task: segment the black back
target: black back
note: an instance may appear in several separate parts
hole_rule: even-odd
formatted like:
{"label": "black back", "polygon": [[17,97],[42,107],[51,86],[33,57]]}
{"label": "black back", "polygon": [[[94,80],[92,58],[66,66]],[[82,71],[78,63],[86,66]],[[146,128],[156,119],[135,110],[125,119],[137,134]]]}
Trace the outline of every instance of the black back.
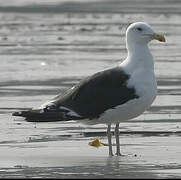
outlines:
{"label": "black back", "polygon": [[[127,82],[129,78],[129,75],[119,68],[121,67],[117,67],[115,68],[109,69],[95,74],[83,80],[79,83],[73,88],[68,90],[63,94],[56,96],[53,100],[55,105],[53,108],[57,111],[61,111],[61,107],[65,107],[75,112],[83,118],[88,118],[90,119],[98,117],[107,110],[113,108],[117,106],[125,103],[130,100],[135,98],[139,98],[135,91],[134,87],[127,87]],[[48,108],[51,109],[51,107]]]}

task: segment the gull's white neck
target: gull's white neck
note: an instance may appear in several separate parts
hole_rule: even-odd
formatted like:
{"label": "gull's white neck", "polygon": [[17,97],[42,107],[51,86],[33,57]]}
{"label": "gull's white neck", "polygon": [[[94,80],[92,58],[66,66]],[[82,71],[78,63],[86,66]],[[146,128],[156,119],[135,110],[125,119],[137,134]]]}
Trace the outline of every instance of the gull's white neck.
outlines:
{"label": "gull's white neck", "polygon": [[127,42],[127,46],[128,54],[127,58],[123,61],[122,65],[130,72],[134,70],[135,69],[143,68],[149,70],[153,70],[154,72],[154,63],[152,55],[148,47],[147,43],[133,43]]}

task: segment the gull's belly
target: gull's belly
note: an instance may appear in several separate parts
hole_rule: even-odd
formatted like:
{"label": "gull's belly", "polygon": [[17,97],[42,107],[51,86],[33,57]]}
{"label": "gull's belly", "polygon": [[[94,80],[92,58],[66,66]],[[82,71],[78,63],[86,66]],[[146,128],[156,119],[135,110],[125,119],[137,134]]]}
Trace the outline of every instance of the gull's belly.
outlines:
{"label": "gull's belly", "polygon": [[154,100],[156,96],[152,96],[154,97],[143,97],[136,99],[131,100],[128,102],[122,105],[120,105],[112,109],[105,111],[103,115],[98,119],[97,118],[98,123],[100,120],[100,123],[115,123],[128,120],[136,117],[140,115],[147,109],[148,109]]}
{"label": "gull's belly", "polygon": [[[120,105],[117,106],[104,112],[99,118],[90,120],[87,121],[88,124],[95,124],[108,123],[106,124],[112,123],[116,123],[134,118],[140,115],[146,110],[150,107],[156,97],[157,93],[157,84],[155,78],[150,76],[148,76],[149,78],[147,78],[145,77],[144,81],[135,83],[136,85],[135,84],[136,93],[138,94],[139,98],[136,98],[131,100],[124,104]],[[130,82],[130,87],[131,85],[131,80]],[[151,80],[150,77],[152,78]]]}
{"label": "gull's belly", "polygon": [[140,115],[147,109],[148,109],[154,100],[156,96],[156,94],[151,94],[153,95],[140,97],[139,98],[131,100],[124,104],[117,106],[113,109],[110,109],[104,112],[99,118],[89,120],[87,118],[85,122],[87,124],[102,124],[107,123],[105,124],[114,123],[112,124],[128,120],[136,117]]}

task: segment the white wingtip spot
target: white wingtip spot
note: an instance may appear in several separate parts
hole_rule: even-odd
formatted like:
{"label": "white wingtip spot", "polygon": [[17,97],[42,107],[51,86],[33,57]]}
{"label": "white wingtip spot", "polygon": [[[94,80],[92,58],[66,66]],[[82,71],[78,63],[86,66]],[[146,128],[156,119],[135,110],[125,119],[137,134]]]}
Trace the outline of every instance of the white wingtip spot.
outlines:
{"label": "white wingtip spot", "polygon": [[44,110],[42,109],[41,108],[40,113],[44,113]]}

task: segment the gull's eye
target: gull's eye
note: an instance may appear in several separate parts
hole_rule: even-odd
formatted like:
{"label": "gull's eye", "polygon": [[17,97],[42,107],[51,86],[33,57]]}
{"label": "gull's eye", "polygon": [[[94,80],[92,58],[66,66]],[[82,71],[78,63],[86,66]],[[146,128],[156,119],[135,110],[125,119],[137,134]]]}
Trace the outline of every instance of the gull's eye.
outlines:
{"label": "gull's eye", "polygon": [[136,29],[141,32],[143,29],[139,27]]}

